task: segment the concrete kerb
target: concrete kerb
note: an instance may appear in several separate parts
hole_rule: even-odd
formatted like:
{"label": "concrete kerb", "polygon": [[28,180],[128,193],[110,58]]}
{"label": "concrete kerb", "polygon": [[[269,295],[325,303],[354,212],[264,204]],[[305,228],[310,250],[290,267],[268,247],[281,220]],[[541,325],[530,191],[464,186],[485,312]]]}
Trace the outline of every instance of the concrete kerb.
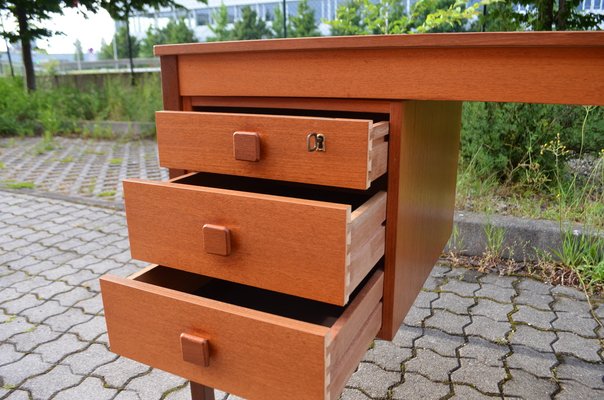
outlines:
{"label": "concrete kerb", "polygon": [[545,251],[553,254],[561,250],[564,234],[568,232],[576,236],[586,235],[591,236],[597,235],[604,238],[604,232],[590,232],[583,226],[576,224],[568,224],[561,227],[559,223],[554,221],[526,219],[512,216],[488,215],[465,211],[456,211],[454,219],[454,232],[447,246],[446,251],[455,251],[463,255],[476,256],[483,255],[488,248],[487,230],[490,226],[495,231],[503,232],[503,242],[501,248],[503,257],[520,261],[525,260],[529,261],[536,260],[540,252]]}
{"label": "concrete kerb", "polygon": [[120,137],[139,138],[148,137],[155,132],[155,123],[151,122],[111,121],[81,121],[77,124],[82,131],[92,133],[97,132],[102,136],[106,133],[116,137]]}

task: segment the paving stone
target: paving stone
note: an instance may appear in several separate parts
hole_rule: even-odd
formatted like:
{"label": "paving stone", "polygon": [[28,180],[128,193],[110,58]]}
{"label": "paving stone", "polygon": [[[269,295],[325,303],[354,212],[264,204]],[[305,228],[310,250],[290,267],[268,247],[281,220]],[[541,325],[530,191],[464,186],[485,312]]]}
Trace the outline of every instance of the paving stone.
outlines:
{"label": "paving stone", "polygon": [[420,291],[414,303],[415,308],[416,307],[423,308],[431,308],[431,302],[439,297],[439,294],[435,292],[425,291]]}
{"label": "paving stone", "polygon": [[393,389],[392,394],[392,399],[395,400],[421,399],[426,400],[437,400],[443,397],[449,393],[449,385],[447,384],[433,382],[417,374],[405,374],[405,381]]}
{"label": "paving stone", "polygon": [[588,363],[573,357],[563,356],[561,364],[556,369],[558,379],[565,380],[574,380],[590,388],[604,390],[604,363]]}
{"label": "paving stone", "polygon": [[452,293],[441,293],[439,298],[432,303],[432,309],[444,309],[453,313],[458,314],[468,314],[468,308],[474,305],[474,298],[462,297]]}
{"label": "paving stone", "polygon": [[44,268],[39,271],[38,274],[49,280],[59,280],[65,276],[73,274],[77,272],[78,270],[68,265],[54,266],[56,265],[50,262],[46,263],[55,267],[51,268]]}
{"label": "paving stone", "polygon": [[513,305],[509,303],[501,303],[497,302],[487,299],[481,298],[476,299],[477,304],[470,310],[472,315],[477,315],[484,316],[496,321],[508,322],[508,315],[513,309]]}
{"label": "paving stone", "polygon": [[470,316],[466,315],[458,315],[442,310],[435,310],[431,316],[425,320],[425,326],[428,327],[439,329],[447,333],[455,335],[455,334],[462,335],[463,333],[463,328],[471,323]]}
{"label": "paving stone", "polygon": [[23,291],[18,289],[18,284],[31,278],[28,275],[21,271],[16,271],[9,275],[2,277],[2,283],[3,287],[7,288],[12,286],[16,290],[20,293],[28,293],[28,291],[23,292]]}
{"label": "paving stone", "polygon": [[[558,297],[554,303],[552,307],[554,311],[559,312],[566,312],[577,315],[583,318],[592,318],[590,305],[585,301],[581,301],[569,298],[562,297]],[[582,300],[585,300],[584,296]]]}
{"label": "paving stone", "polygon": [[128,390],[121,390],[113,400],[142,400],[138,394],[134,391]]}
{"label": "paving stone", "polygon": [[421,327],[425,319],[431,315],[431,309],[420,308],[412,306],[404,319],[403,323],[410,326]]}
{"label": "paving stone", "polygon": [[526,306],[522,305],[518,305],[516,312],[512,314],[512,318],[515,322],[526,323],[527,325],[541,329],[551,329],[552,326],[551,323],[556,317],[555,313],[551,311],[545,311],[539,310]]}
{"label": "paving stone", "polygon": [[43,299],[49,299],[61,293],[65,293],[73,289],[72,287],[61,281],[55,281],[51,282],[47,285],[39,287],[32,291],[40,298]]}
{"label": "paving stone", "polygon": [[15,315],[20,314],[26,310],[35,307],[41,306],[44,302],[44,300],[41,300],[34,295],[29,293],[23,295],[17,299],[3,303],[1,306],[7,314],[11,315]]}
{"label": "paving stone", "polygon": [[87,344],[78,340],[76,336],[71,334],[63,334],[57,339],[47,343],[45,343],[36,348],[36,352],[42,356],[43,360],[49,363],[55,363],[57,362],[69,354],[76,352],[84,348]]}
{"label": "paving stone", "polygon": [[72,374],[68,368],[64,366],[58,365],[43,374],[27,380],[22,386],[32,394],[33,399],[47,400],[55,393],[65,388],[78,384],[82,377]]}
{"label": "paving stone", "polygon": [[[581,301],[585,301],[585,294],[581,291],[567,286],[557,285],[551,289],[552,296],[553,294],[557,299],[562,297],[566,297],[577,300]],[[566,309],[561,311],[567,311]]]}
{"label": "paving stone", "polygon": [[72,388],[67,389],[58,393],[52,400],[71,400],[78,399],[111,400],[116,394],[118,390],[104,387],[102,382],[100,379],[93,377],[89,377],[85,379],[78,385]]}
{"label": "paving stone", "polygon": [[497,286],[501,288],[513,289],[513,284],[517,279],[516,277],[504,276],[496,274],[490,273],[491,274],[486,274],[479,279],[481,283],[486,284]]}
{"label": "paving stone", "polygon": [[469,358],[477,360],[486,365],[498,367],[503,367],[503,359],[509,352],[508,346],[501,345],[493,343],[478,337],[469,337],[467,344],[459,349],[459,355],[464,358]]}
{"label": "paving stone", "polygon": [[598,354],[601,349],[600,342],[596,339],[586,339],[571,333],[559,332],[558,335],[558,340],[553,345],[554,350],[558,353],[563,354],[569,354],[581,359],[592,362],[601,362],[602,360]]}
{"label": "paving stone", "polygon": [[99,274],[96,274],[88,270],[84,269],[70,275],[65,276],[63,279],[66,283],[72,286],[82,285],[83,283],[94,279],[95,280],[99,278]]}
{"label": "paving stone", "polygon": [[441,289],[442,291],[451,292],[456,294],[460,296],[472,297],[476,291],[480,289],[480,285],[476,283],[472,283],[464,282],[460,280],[456,279],[451,279],[444,285],[442,285]]}
{"label": "paving stone", "polygon": [[[0,291],[0,308],[3,308],[5,303],[23,296],[24,294],[19,292],[15,289],[10,287],[3,287]],[[2,278],[3,282],[3,286],[4,284],[4,277]]]}
{"label": "paving stone", "polygon": [[[14,345],[5,342],[0,344],[0,366],[3,365],[14,362],[22,358],[25,354],[17,351]],[[2,378],[0,375],[0,382]],[[1,381],[0,386],[2,386]]]}
{"label": "paving stone", "polygon": [[4,384],[16,386],[29,377],[40,374],[52,367],[52,365],[42,360],[40,355],[31,353],[13,363],[7,364],[0,367],[0,376],[4,377]]}
{"label": "paving stone", "polygon": [[551,352],[552,348],[551,344],[557,339],[555,334],[552,332],[540,331],[528,326],[520,325],[512,335],[511,338],[510,343],[514,345],[523,345],[542,352]]}
{"label": "paving stone", "polygon": [[512,297],[516,295],[516,290],[509,288],[503,288],[499,286],[491,284],[487,284],[483,283],[482,286],[475,294],[476,297],[482,297],[487,298],[503,303],[510,303],[512,298]]}
{"label": "paving stone", "polygon": [[345,388],[339,399],[342,400],[371,400],[371,398],[367,396],[362,392],[360,390],[348,388]]}
{"label": "paving stone", "polygon": [[583,318],[575,314],[566,312],[557,312],[557,319],[552,322],[552,327],[556,330],[569,331],[582,336],[589,337],[596,337],[595,329],[599,326],[593,318]]}
{"label": "paving stone", "polygon": [[429,276],[424,283],[423,288],[424,289],[429,291],[433,291],[440,290],[440,287],[446,282],[445,278],[430,276]]}
{"label": "paving stone", "polygon": [[102,344],[93,344],[84,350],[69,356],[60,362],[62,364],[68,366],[72,373],[80,375],[87,375],[101,366],[117,359],[118,356],[112,353]]}
{"label": "paving stone", "polygon": [[359,389],[366,393],[373,398],[385,397],[388,392],[388,388],[400,381],[400,377],[398,373],[385,371],[373,364],[369,363],[361,363],[348,382],[346,386]]}
{"label": "paving stone", "polygon": [[455,395],[450,398],[452,400],[493,400],[493,396],[488,396],[481,393],[475,389],[469,386],[461,385],[454,385],[454,389]]}
{"label": "paving stone", "polygon": [[525,291],[520,291],[520,294],[514,298],[514,303],[517,304],[527,305],[540,310],[549,311],[551,310],[550,304],[554,301],[554,297],[550,294],[543,294],[536,292]]}
{"label": "paving stone", "polygon": [[25,278],[22,280],[13,284],[12,287],[18,291],[22,293],[30,293],[34,292],[37,288],[48,285],[50,282],[42,277],[40,276],[31,276]]}
{"label": "paving stone", "polygon": [[460,359],[461,368],[452,372],[451,379],[454,383],[460,383],[476,387],[480,392],[494,394],[499,393],[498,383],[505,378],[505,370],[501,368],[486,365],[474,359]]}
{"label": "paving stone", "polygon": [[86,314],[96,314],[100,312],[103,308],[102,298],[100,294],[97,292],[94,296],[88,299],[75,303],[74,306],[75,307],[83,309]]}
{"label": "paving stone", "polygon": [[33,323],[40,323],[45,320],[50,316],[57,315],[65,312],[65,308],[63,307],[57,302],[53,300],[49,300],[38,306],[34,307],[21,312],[21,315],[25,316],[27,319]]}
{"label": "paving stone", "polygon": [[464,344],[464,337],[451,335],[436,329],[432,329],[426,328],[423,335],[416,340],[415,345],[416,349],[429,349],[443,356],[450,357],[456,357],[456,349]]}
{"label": "paving stone", "polygon": [[93,264],[86,266],[87,269],[96,274],[102,275],[119,268],[123,266],[123,263],[119,263],[111,259],[105,259]]}
{"label": "paving stone", "polygon": [[399,328],[397,332],[392,341],[395,344],[402,347],[412,347],[415,340],[420,337],[423,333],[422,328],[402,324]]}
{"label": "paving stone", "polygon": [[597,391],[593,389],[587,387],[579,383],[572,381],[560,381],[560,385],[562,389],[554,398],[556,400],[591,400],[602,399],[604,396],[604,391]]}
{"label": "paving stone", "polygon": [[77,334],[80,339],[86,341],[92,341],[107,330],[105,320],[102,316],[95,316],[88,321],[81,324],[76,325],[69,329],[69,332]]}
{"label": "paving stone", "polygon": [[533,400],[550,400],[552,395],[557,389],[557,385],[552,380],[539,378],[536,377],[527,372],[520,370],[510,370],[511,380],[504,383],[503,388],[504,396],[515,396],[527,398]]}
{"label": "paving stone", "polygon": [[173,388],[184,384],[185,380],[174,375],[153,368],[150,373],[136,378],[131,381],[126,385],[125,389],[136,391],[142,399],[151,400],[155,399],[159,400],[162,396],[164,392]]}
{"label": "paving stone", "polygon": [[91,320],[94,316],[84,314],[82,310],[78,308],[71,308],[60,314],[56,315],[49,318],[44,321],[44,323],[50,326],[54,331],[61,332],[66,332],[74,326]]}
{"label": "paving stone", "polygon": [[15,345],[16,349],[21,352],[30,352],[43,343],[49,342],[58,338],[60,334],[53,331],[47,325],[35,325],[24,333],[13,336],[11,340]]}
{"label": "paving stone", "polygon": [[458,367],[458,360],[455,358],[444,357],[430,350],[425,350],[419,349],[416,356],[405,363],[405,372],[418,373],[427,377],[432,381],[436,381],[445,382],[449,380],[449,374]]}
{"label": "paving stone", "polygon": [[398,347],[397,345],[389,341],[375,340],[371,349],[367,351],[364,357],[364,361],[373,362],[385,370],[400,371],[401,364],[407,359],[411,357],[412,355],[411,349]]}
{"label": "paving stone", "polygon": [[5,342],[9,338],[17,334],[25,332],[33,328],[35,326],[29,323],[25,318],[18,316],[13,316],[6,322],[0,324],[0,343]]}
{"label": "paving stone", "polygon": [[12,390],[8,396],[9,397],[3,397],[3,399],[10,400],[28,400],[30,399],[29,394],[27,391],[21,390]]}
{"label": "paving stone", "polygon": [[483,316],[472,316],[472,323],[464,329],[466,335],[473,336],[479,336],[492,342],[503,344],[507,344],[507,334],[511,331],[512,327],[509,322],[497,321],[491,319]]}
{"label": "paving stone", "polygon": [[96,376],[102,377],[109,386],[115,388],[122,388],[126,382],[133,377],[147,373],[150,369],[150,367],[123,357],[119,357],[114,361],[99,367],[93,371],[93,375]]}
{"label": "paving stone", "polygon": [[21,270],[25,267],[38,263],[39,261],[38,259],[32,256],[26,256],[18,259],[10,263],[10,267],[14,270]]}
{"label": "paving stone", "polygon": [[552,374],[551,370],[558,362],[553,352],[540,352],[525,346],[519,345],[515,345],[511,347],[513,350],[511,355],[507,357],[506,362],[509,368],[520,369],[542,378],[551,378]]}
{"label": "paving stone", "polygon": [[90,298],[96,295],[95,294],[82,287],[74,287],[70,291],[58,294],[52,298],[53,300],[58,301],[62,306],[66,307],[70,307],[79,302]]}

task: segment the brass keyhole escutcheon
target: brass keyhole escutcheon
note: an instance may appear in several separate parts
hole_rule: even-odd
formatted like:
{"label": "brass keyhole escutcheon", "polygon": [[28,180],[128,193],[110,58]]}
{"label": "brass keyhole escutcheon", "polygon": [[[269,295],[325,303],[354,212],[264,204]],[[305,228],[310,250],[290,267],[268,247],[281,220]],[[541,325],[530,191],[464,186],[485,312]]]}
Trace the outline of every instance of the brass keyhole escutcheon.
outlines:
{"label": "brass keyhole escutcheon", "polygon": [[307,135],[307,149],[309,152],[313,152],[318,151],[322,152],[326,151],[325,142],[326,138],[323,134],[315,133],[314,132]]}

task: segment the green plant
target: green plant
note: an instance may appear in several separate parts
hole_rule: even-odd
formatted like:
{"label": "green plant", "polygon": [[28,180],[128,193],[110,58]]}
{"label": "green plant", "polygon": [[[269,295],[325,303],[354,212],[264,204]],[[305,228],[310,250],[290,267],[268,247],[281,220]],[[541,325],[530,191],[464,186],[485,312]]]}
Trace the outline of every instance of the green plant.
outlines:
{"label": "green plant", "polygon": [[59,160],[59,162],[64,163],[70,163],[74,161],[74,160],[73,156],[67,156]]}
{"label": "green plant", "polygon": [[112,165],[121,165],[123,161],[123,159],[121,158],[113,158],[109,160],[109,164]]}
{"label": "green plant", "polygon": [[117,191],[111,190],[107,190],[109,191],[105,191],[98,193],[97,197],[111,197],[115,196],[116,192]]}
{"label": "green plant", "polygon": [[35,186],[33,182],[8,182],[7,184],[6,182],[6,187],[10,188],[11,189],[33,189]]}
{"label": "green plant", "polygon": [[500,257],[502,254],[503,246],[505,235],[505,228],[493,225],[489,220],[484,228],[486,243],[486,252],[494,257]]}
{"label": "green plant", "polygon": [[0,169],[4,169],[5,167],[5,163],[1,161],[0,162]]}

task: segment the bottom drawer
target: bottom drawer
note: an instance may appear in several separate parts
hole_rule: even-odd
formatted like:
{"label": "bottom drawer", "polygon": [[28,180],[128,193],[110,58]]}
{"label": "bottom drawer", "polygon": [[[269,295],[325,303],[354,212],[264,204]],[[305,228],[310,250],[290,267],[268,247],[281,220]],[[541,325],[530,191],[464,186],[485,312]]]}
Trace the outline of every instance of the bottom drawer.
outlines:
{"label": "bottom drawer", "polygon": [[353,295],[348,307],[340,307],[193,274],[160,266],[151,266],[127,279],[107,275],[100,280],[110,345],[113,352],[175,374],[196,382],[250,399],[337,399],[345,384],[381,327],[383,273],[379,270],[366,280]]}

